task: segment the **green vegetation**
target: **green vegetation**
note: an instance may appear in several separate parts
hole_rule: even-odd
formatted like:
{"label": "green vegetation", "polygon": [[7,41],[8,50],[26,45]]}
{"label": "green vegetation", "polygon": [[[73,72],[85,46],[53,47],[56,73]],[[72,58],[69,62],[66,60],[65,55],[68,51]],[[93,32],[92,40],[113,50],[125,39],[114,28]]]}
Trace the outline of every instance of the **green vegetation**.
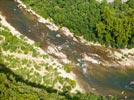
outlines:
{"label": "green vegetation", "polygon": [[66,64],[63,66],[65,71],[68,73],[70,73],[72,70],[73,69],[71,64]]}
{"label": "green vegetation", "polygon": [[45,99],[50,100],[63,100],[66,98],[63,96],[57,95],[57,94],[52,92],[52,88],[51,90],[50,88],[48,93],[46,90],[48,90],[48,89],[44,90],[43,89],[43,85],[42,88],[42,89],[37,87],[41,87],[41,86],[34,84],[36,83],[29,82],[25,80],[23,80],[23,78],[15,74],[9,69],[2,65],[0,65],[0,96],[1,100],[19,100],[17,99],[22,100],[47,100]]}
{"label": "green vegetation", "polygon": [[51,88],[45,88],[44,86],[31,82],[27,80],[25,80],[20,76],[11,71],[10,69],[5,66],[1,64],[0,65],[0,96],[1,100],[32,100],[116,100],[115,98],[109,97],[96,96],[92,94],[89,95],[85,94],[78,93],[76,94],[65,93],[59,92],[59,93],[55,90]]}
{"label": "green vegetation", "polygon": [[[43,86],[48,87],[59,89],[59,91],[71,91],[76,85],[73,79],[72,81],[71,79],[62,77],[61,73],[57,70],[60,69],[64,70],[63,66],[53,62],[53,63],[51,62],[55,59],[50,58],[49,55],[45,54],[41,54],[38,49],[40,48],[35,45],[37,44],[32,44],[32,45],[26,42],[26,40],[23,36],[19,36],[17,37],[12,35],[9,31],[9,30],[1,26],[0,29],[0,63],[11,69],[12,71],[18,75],[22,76],[25,80],[29,80],[32,82],[43,85]],[[61,85],[56,85],[59,84]]]}
{"label": "green vegetation", "polygon": [[122,48],[126,47],[130,48],[134,47],[134,0],[129,0],[125,3],[122,4],[121,0],[115,0],[115,2],[108,4],[105,0],[101,3],[100,3],[95,0],[49,0],[51,1],[45,0],[22,0],[25,4],[29,6],[43,17],[52,19],[55,23],[68,28],[77,35],[80,36],[84,36],[84,38],[90,41],[98,42],[107,46],[115,47],[118,48]]}

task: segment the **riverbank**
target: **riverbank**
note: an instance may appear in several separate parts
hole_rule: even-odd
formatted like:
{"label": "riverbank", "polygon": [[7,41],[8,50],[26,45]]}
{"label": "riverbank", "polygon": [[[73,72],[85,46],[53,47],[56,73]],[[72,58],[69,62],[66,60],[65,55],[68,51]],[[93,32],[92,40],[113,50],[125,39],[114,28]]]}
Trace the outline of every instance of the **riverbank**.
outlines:
{"label": "riverbank", "polygon": [[[3,51],[2,54],[4,55],[8,55],[13,56],[18,58],[18,57],[22,59],[26,58],[29,59],[39,62],[44,62],[44,61],[49,64],[49,65],[54,67],[58,69],[56,70],[61,74],[59,75],[65,78],[68,78],[72,80],[75,80],[76,82],[76,86],[72,91],[73,93],[77,91],[76,90],[83,92],[85,91],[79,86],[79,84],[77,82],[76,77],[72,72],[70,73],[65,72],[63,67],[64,65],[59,63],[59,61],[58,61],[54,58],[47,54],[47,52],[46,52],[40,48],[35,46],[35,42],[34,41],[30,39],[25,36],[24,36],[12,26],[7,22],[5,17],[1,15],[0,14],[0,19],[1,19],[0,23],[11,31],[12,35],[18,38],[19,39],[21,39],[22,35],[24,39],[26,43],[27,43],[33,46],[34,50],[35,48],[39,54],[40,55],[48,55],[49,57],[49,59],[40,58],[40,57],[38,58],[34,57],[30,54],[13,53]],[[46,71],[41,70],[43,71],[39,72],[40,74],[44,75]],[[58,86],[54,87],[57,88],[57,87]],[[55,64],[54,66],[52,65]],[[60,67],[57,67],[58,66]]]}
{"label": "riverbank", "polygon": [[24,8],[30,13],[31,13],[37,17],[38,21],[42,23],[47,24],[47,26],[50,30],[55,31],[59,31],[57,30],[62,31],[63,34],[69,37],[72,37],[74,41],[77,41],[78,43],[78,41],[87,45],[94,45],[101,46],[101,44],[87,41],[81,36],[76,38],[74,35],[74,33],[70,32],[70,30],[66,27],[57,26],[57,25],[52,22],[52,20],[43,18],[42,16],[38,14],[30,8],[29,8],[20,0],[13,0],[19,4],[18,6],[19,8],[23,7]]}
{"label": "riverbank", "polygon": [[[122,72],[121,71],[120,69],[113,68],[109,68],[110,66],[114,68],[114,64],[116,64],[120,65],[116,62],[117,59],[113,54],[115,51],[121,53],[119,50],[117,50],[106,48],[102,46],[92,46],[94,45],[89,46],[84,44],[79,41],[74,41],[71,36],[67,36],[63,35],[64,33],[57,31],[51,31],[50,29],[46,28],[46,24],[40,23],[38,21],[36,16],[33,16],[33,14],[26,11],[26,9],[21,8],[21,9],[17,7],[17,3],[11,0],[1,0],[0,3],[0,8],[3,15],[5,16],[6,20],[11,25],[22,34],[33,40],[42,44],[41,47],[44,51],[48,54],[47,51],[50,51],[49,55],[44,55],[47,57],[50,55],[57,60],[61,65],[61,59],[58,58],[58,57],[66,59],[70,61],[74,64],[75,68],[78,68],[79,71],[76,71],[75,77],[76,76],[78,80],[80,80],[85,81],[81,83],[87,90],[89,92],[92,90],[96,92],[101,95],[110,95],[115,94],[113,95],[117,96],[116,94],[120,95],[123,90],[125,90],[130,93],[130,95],[124,94],[126,97],[126,95],[130,97],[134,95],[129,92],[131,90],[129,86],[126,90],[126,87],[124,86],[128,85],[128,84],[130,80],[134,80],[131,73],[123,73],[125,74],[116,73],[113,78],[112,69],[116,71]],[[30,75],[34,75],[32,76],[37,79],[35,80],[40,83],[40,82],[42,78],[37,78],[38,74],[36,70],[42,66],[42,62],[40,65],[41,58],[38,59],[39,63],[37,62],[35,57],[39,58],[39,53],[35,52],[37,50],[30,46],[25,43],[21,43],[23,47],[20,47],[20,42],[16,42],[16,39],[9,37],[9,42],[7,42],[7,45],[3,45],[3,47],[6,47],[4,51],[8,51],[10,46],[12,51],[10,52],[5,52],[9,54],[7,57],[5,54],[5,57],[8,61],[9,64],[13,65],[13,64],[18,66],[22,65],[20,60],[22,60],[19,56],[24,57],[32,57],[32,60],[28,59],[27,66],[31,67],[21,66],[22,68],[18,71],[15,72],[17,73],[21,73],[26,71],[27,74],[23,74],[22,76],[29,75],[29,71],[34,69],[36,73],[30,73]],[[45,78],[54,77],[50,79],[52,79],[58,75],[53,73],[51,70],[51,67],[47,67],[48,64],[46,62],[46,69],[49,70],[49,74],[52,74]],[[24,51],[25,51],[25,46],[27,46],[26,51],[30,49],[30,51],[33,51],[33,55],[31,52],[25,52],[20,51],[20,49],[24,49]],[[45,70],[41,68],[42,69],[38,69],[41,71],[40,75],[43,76],[46,72],[44,73]],[[54,64],[50,66],[55,66],[52,70],[52,71],[56,71],[55,73],[57,73],[56,69],[54,68],[58,68]],[[91,90],[87,87],[92,84],[96,86],[91,86]],[[109,63],[105,66],[101,65],[106,63],[107,60],[108,62]],[[31,64],[36,64],[35,69],[31,66],[34,66]],[[103,92],[105,87],[107,92]],[[28,73],[26,69],[24,68],[29,68]],[[65,72],[64,77],[68,76]],[[63,82],[66,80],[58,79]],[[13,52],[17,50],[17,53],[13,53]],[[8,33],[6,37],[10,36]],[[2,42],[4,40],[3,36],[2,38]],[[56,56],[52,53],[55,53],[56,51]],[[29,78],[28,77],[32,82],[33,79]],[[18,56],[14,56],[14,54],[18,55]],[[119,79],[115,78],[119,76]],[[111,91],[111,87],[112,89],[114,91]],[[51,60],[51,62],[54,62],[54,61]],[[69,70],[67,69],[62,69],[65,70]],[[106,70],[106,73],[103,72]],[[113,88],[113,87],[117,87],[118,88]],[[102,70],[100,69],[104,69],[104,71]],[[122,77],[122,81],[121,79],[120,77]],[[45,83],[47,82],[45,79]],[[113,65],[112,60],[114,63]],[[71,77],[74,75],[69,76]],[[123,89],[120,91],[118,90]],[[74,84],[74,82],[71,83]],[[2,34],[5,35],[7,34]],[[15,40],[13,41],[10,40]],[[47,48],[46,46],[47,43]],[[43,48],[46,47],[45,49]],[[43,57],[45,56],[40,56]],[[98,63],[99,60],[99,65]],[[125,76],[127,75],[128,77]],[[87,85],[84,84],[86,83]]]}
{"label": "riverbank", "polygon": [[[134,49],[117,49],[113,50],[112,48],[107,48],[107,50],[109,53],[110,54],[104,56],[108,56],[112,58],[109,59],[115,59],[115,62],[113,63],[109,63],[109,61],[103,59],[103,57],[102,59],[100,55],[97,56],[99,56],[101,60],[94,59],[93,57],[89,56],[86,55],[86,58],[84,55],[84,58],[83,59],[87,61],[89,61],[96,64],[103,64],[101,65],[112,67],[112,66],[116,67],[118,66],[129,67],[133,67],[134,65],[133,58],[134,60],[133,54],[134,56]],[[81,43],[88,46],[92,46],[96,47],[95,46],[99,48],[99,47],[102,48],[104,47],[105,50],[105,46],[98,43],[95,43],[87,41],[82,37],[76,37],[75,38],[74,33],[71,33],[68,28],[63,27],[61,28],[60,26],[56,26],[54,23],[47,19],[45,19],[30,8],[27,8],[25,4],[22,4],[24,3],[20,0],[14,0],[19,3],[19,7],[21,7],[21,6],[25,8],[28,12],[33,14],[33,15],[37,16],[39,22],[45,23],[46,24],[47,22],[48,26],[47,26],[50,30],[54,31],[58,31],[58,30],[62,31],[62,34],[67,35],[65,36],[70,37],[76,42]],[[66,55],[62,53],[61,54],[63,56],[63,62],[69,62],[67,58],[65,57]],[[54,51],[50,53],[52,53],[57,55],[57,53],[59,53],[60,55],[60,52],[55,52],[57,51],[53,49],[54,50],[48,50],[50,51]]]}

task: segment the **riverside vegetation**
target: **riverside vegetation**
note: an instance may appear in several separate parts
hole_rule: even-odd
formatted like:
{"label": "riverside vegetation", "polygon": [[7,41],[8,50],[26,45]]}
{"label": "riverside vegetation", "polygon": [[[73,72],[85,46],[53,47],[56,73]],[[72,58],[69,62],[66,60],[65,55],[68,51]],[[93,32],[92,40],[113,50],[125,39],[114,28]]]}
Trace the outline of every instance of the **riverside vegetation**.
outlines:
{"label": "riverside vegetation", "polygon": [[[32,45],[27,43],[24,37],[22,36],[20,36],[20,38],[12,35],[8,30],[2,27],[0,27],[0,38],[1,36],[0,45],[0,53],[1,51],[0,59],[0,63],[11,69],[15,73],[18,75],[22,76],[26,81],[27,79],[38,84],[41,84],[47,87],[53,87],[55,86],[57,82],[61,84],[64,84],[63,89],[64,87],[63,91],[68,91],[68,89],[70,90],[75,87],[75,81],[72,80],[68,78],[63,78],[60,74],[62,73],[58,72],[58,68],[61,69],[65,66],[63,66],[59,65],[50,58],[49,55],[45,54],[41,54],[38,49],[38,47],[34,44]],[[53,61],[51,64],[50,61]]]}
{"label": "riverside vegetation", "polygon": [[[68,78],[66,78],[62,77],[58,71],[59,66],[55,63],[51,64],[51,65],[48,63],[50,59],[49,55],[45,54],[41,54],[38,50],[38,45],[34,44],[29,44],[23,35],[18,36],[14,36],[9,30],[4,27],[0,25],[0,98],[1,100],[10,99],[16,99],[25,100],[23,99],[33,100],[37,99],[38,100],[77,100],[106,100],[108,99],[113,100],[117,100],[113,97],[97,96],[98,95],[90,94],[82,94],[78,92],[75,94],[70,92],[75,86],[76,85],[75,81]],[[57,83],[62,84],[61,88],[56,89],[54,88],[56,84]],[[70,65],[65,65],[65,68],[62,69],[64,69],[68,72],[70,72],[70,68],[68,66]]]}
{"label": "riverside vegetation", "polygon": [[134,46],[134,0],[129,0],[125,2],[123,4],[121,0],[115,0],[111,3],[107,3],[106,0],[103,0],[101,3],[95,0],[49,0],[51,1],[45,0],[22,0],[25,4],[31,7],[32,9],[45,18],[53,19],[54,23],[61,25],[59,26],[64,26],[68,28],[78,36],[82,36],[89,41],[98,42],[107,46],[113,47],[116,48],[125,48],[125,47],[129,48],[133,48]]}

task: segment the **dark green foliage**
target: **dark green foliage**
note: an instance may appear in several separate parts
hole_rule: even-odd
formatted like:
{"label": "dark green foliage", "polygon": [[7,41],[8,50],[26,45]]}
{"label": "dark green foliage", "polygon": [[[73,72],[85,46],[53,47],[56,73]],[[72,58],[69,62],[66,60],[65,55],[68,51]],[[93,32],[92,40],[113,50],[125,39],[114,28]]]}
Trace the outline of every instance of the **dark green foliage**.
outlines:
{"label": "dark green foliage", "polygon": [[80,35],[84,36],[84,38],[90,41],[94,41],[94,42],[98,41],[99,43],[118,48],[122,48],[126,47],[130,48],[134,47],[134,0],[128,0],[128,2],[124,3],[121,2],[121,0],[115,0],[115,2],[108,4],[105,0],[101,3],[99,3],[95,0],[39,0],[21,0],[23,1],[28,5],[30,5],[35,11],[41,15],[46,18],[52,18],[53,20],[56,24],[60,24],[61,26],[65,26],[67,27],[78,36]]}
{"label": "dark green foliage", "polygon": [[14,73],[9,69],[4,66],[5,65],[0,65],[0,98],[3,100],[8,100],[6,99],[10,100],[8,99],[15,100],[13,99],[18,100],[16,99],[23,100],[25,99],[30,100],[40,100],[42,98],[43,100],[47,99],[48,100],[62,100],[66,98],[63,96],[61,96],[55,93],[56,92],[52,89],[46,88],[35,83],[29,82],[28,80],[24,80],[21,76],[19,76]]}

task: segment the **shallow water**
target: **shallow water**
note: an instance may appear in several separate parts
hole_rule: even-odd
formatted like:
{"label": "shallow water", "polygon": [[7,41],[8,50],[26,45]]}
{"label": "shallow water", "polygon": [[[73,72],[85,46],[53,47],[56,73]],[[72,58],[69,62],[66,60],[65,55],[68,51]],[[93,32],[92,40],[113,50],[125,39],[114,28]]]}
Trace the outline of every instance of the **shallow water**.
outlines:
{"label": "shallow water", "polygon": [[[87,90],[87,91],[91,91],[99,94],[108,95],[113,95],[124,98],[124,96],[128,96],[130,98],[134,98],[134,88],[133,86],[129,86],[129,82],[133,80],[134,80],[134,70],[130,69],[132,70],[127,69],[123,70],[115,68],[108,68],[98,65],[92,64],[89,62],[83,61],[82,58],[82,54],[86,54],[88,55],[97,53],[101,56],[106,54],[106,53],[101,51],[96,45],[96,47],[92,46],[87,46],[81,43],[76,42],[70,37],[65,36],[62,32],[58,31],[56,32],[51,30],[47,28],[45,24],[38,22],[37,17],[32,15],[24,9],[23,8],[21,9],[17,7],[17,3],[16,3],[12,0],[0,0],[0,12],[1,12],[3,16],[5,16],[7,21],[20,32],[24,35],[37,42],[40,42],[43,49],[46,50],[49,45],[61,46],[63,48],[62,49],[58,50],[66,55],[68,59],[72,61],[73,64],[74,62],[78,68],[79,66],[80,72],[80,74],[84,77],[82,77],[85,82],[91,87],[95,89],[91,90]],[[84,65],[86,65],[87,69],[88,69],[86,73],[83,72]],[[112,61],[112,59],[110,59],[104,56],[103,59],[108,59]],[[61,37],[56,37],[57,33],[61,35]],[[122,95],[121,93],[122,91]]]}
{"label": "shallow water", "polygon": [[125,70],[127,69],[115,68],[108,68],[97,66],[97,68],[92,68],[88,69],[88,76],[86,77],[89,77],[88,80],[89,78],[88,82],[92,87],[96,89],[95,91],[96,91],[104,95],[114,95],[120,97],[124,97],[126,96],[134,98],[134,86],[130,85],[132,86],[129,85],[130,81],[134,80],[134,69],[129,69]]}

